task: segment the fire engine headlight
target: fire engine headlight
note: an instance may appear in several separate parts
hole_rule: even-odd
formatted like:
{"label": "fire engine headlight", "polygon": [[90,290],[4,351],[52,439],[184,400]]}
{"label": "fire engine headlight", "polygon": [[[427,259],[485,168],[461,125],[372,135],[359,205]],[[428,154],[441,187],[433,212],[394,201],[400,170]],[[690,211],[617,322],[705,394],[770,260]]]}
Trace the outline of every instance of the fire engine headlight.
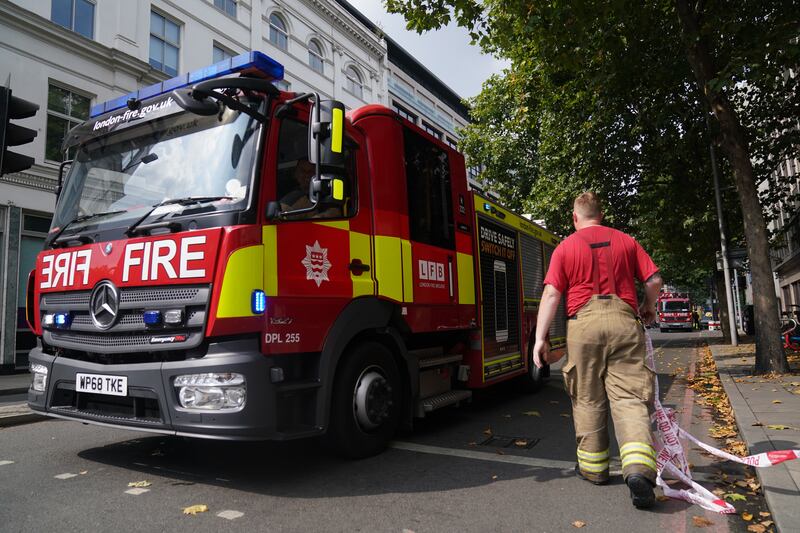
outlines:
{"label": "fire engine headlight", "polygon": [[32,375],[32,382],[31,386],[32,390],[39,392],[44,392],[46,388],[48,369],[43,365],[36,363],[31,363],[29,369]]}
{"label": "fire engine headlight", "polygon": [[243,375],[236,373],[203,373],[177,376],[173,385],[178,389],[178,398],[182,407],[187,409],[208,410],[238,410],[244,407],[246,400],[246,383]]}

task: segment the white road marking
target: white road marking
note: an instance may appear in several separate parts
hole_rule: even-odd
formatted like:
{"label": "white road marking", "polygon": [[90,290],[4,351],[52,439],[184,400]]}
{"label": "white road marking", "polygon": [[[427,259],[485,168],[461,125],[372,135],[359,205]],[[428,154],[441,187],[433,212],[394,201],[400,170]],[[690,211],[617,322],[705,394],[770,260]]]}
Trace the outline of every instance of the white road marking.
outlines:
{"label": "white road marking", "polygon": [[54,478],[62,480],[71,479],[69,478],[77,477],[77,474],[71,473],[62,473],[64,474],[55,475]]}
{"label": "white road marking", "polygon": [[[493,453],[469,450],[431,446],[407,442],[395,441],[389,446],[395,449],[407,451],[456,457],[486,461],[520,465],[541,468],[547,468],[573,472],[576,463],[572,461],[567,461],[510,455],[500,455]],[[617,469],[610,471],[610,475],[621,475],[621,470]],[[612,462],[616,462],[616,458],[612,458]]]}
{"label": "white road marking", "polygon": [[6,466],[4,465],[14,464],[14,461],[6,460],[0,460],[0,466]]}
{"label": "white road marking", "polygon": [[222,511],[217,514],[217,516],[228,520],[234,520],[244,516],[244,513],[238,511],[232,510],[225,510],[227,511]]}
{"label": "white road marking", "polygon": [[135,495],[139,495],[150,491],[150,489],[142,488],[132,488],[124,492],[127,494]]}

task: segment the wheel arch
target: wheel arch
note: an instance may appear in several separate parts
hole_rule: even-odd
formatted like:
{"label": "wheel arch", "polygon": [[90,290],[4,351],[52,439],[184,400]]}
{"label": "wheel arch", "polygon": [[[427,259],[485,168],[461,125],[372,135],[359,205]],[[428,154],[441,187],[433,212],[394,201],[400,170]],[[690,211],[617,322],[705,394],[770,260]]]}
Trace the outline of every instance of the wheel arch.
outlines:
{"label": "wheel arch", "polygon": [[365,297],[354,300],[346,306],[336,319],[327,336],[321,353],[319,374],[321,383],[320,392],[317,399],[317,418],[322,427],[327,431],[330,419],[330,409],[335,379],[343,357],[349,348],[361,342],[375,341],[389,349],[397,364],[398,370],[402,381],[404,406],[401,425],[410,425],[412,409],[409,407],[411,398],[415,396],[416,369],[412,368],[405,344],[400,334],[398,322],[399,309],[394,303],[372,297]]}

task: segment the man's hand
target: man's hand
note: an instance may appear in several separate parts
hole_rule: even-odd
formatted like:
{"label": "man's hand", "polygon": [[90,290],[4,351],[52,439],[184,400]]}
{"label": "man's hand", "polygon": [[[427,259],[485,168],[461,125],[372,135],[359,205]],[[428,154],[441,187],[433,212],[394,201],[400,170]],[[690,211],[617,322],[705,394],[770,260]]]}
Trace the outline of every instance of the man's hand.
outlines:
{"label": "man's hand", "polygon": [[544,365],[549,364],[550,346],[548,341],[544,339],[540,340],[536,339],[533,350],[533,361],[537,368],[542,368]]}
{"label": "man's hand", "polygon": [[651,325],[655,322],[656,316],[654,306],[644,304],[639,307],[639,315],[645,325]]}

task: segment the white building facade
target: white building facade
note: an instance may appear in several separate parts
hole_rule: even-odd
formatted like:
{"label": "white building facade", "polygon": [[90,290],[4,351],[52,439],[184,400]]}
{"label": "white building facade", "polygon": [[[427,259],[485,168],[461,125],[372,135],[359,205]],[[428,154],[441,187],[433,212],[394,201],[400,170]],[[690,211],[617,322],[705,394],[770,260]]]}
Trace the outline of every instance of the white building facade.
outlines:
{"label": "white building facade", "polygon": [[60,151],[66,131],[88,118],[91,106],[146,86],[251,50],[260,50],[285,66],[285,80],[276,84],[282,89],[299,92],[312,91],[342,101],[349,109],[373,102],[392,107],[448,144],[456,144],[458,128],[467,124],[467,112],[459,97],[347,2],[339,0],[0,0],[0,84],[12,88],[14,95],[39,104],[37,116],[18,123],[38,131],[35,141],[14,150],[35,158],[36,163],[30,170],[0,177],[0,372],[27,367],[27,353],[34,341],[24,321],[26,280],[47,233],[55,204],[54,190],[61,161],[70,157]]}

